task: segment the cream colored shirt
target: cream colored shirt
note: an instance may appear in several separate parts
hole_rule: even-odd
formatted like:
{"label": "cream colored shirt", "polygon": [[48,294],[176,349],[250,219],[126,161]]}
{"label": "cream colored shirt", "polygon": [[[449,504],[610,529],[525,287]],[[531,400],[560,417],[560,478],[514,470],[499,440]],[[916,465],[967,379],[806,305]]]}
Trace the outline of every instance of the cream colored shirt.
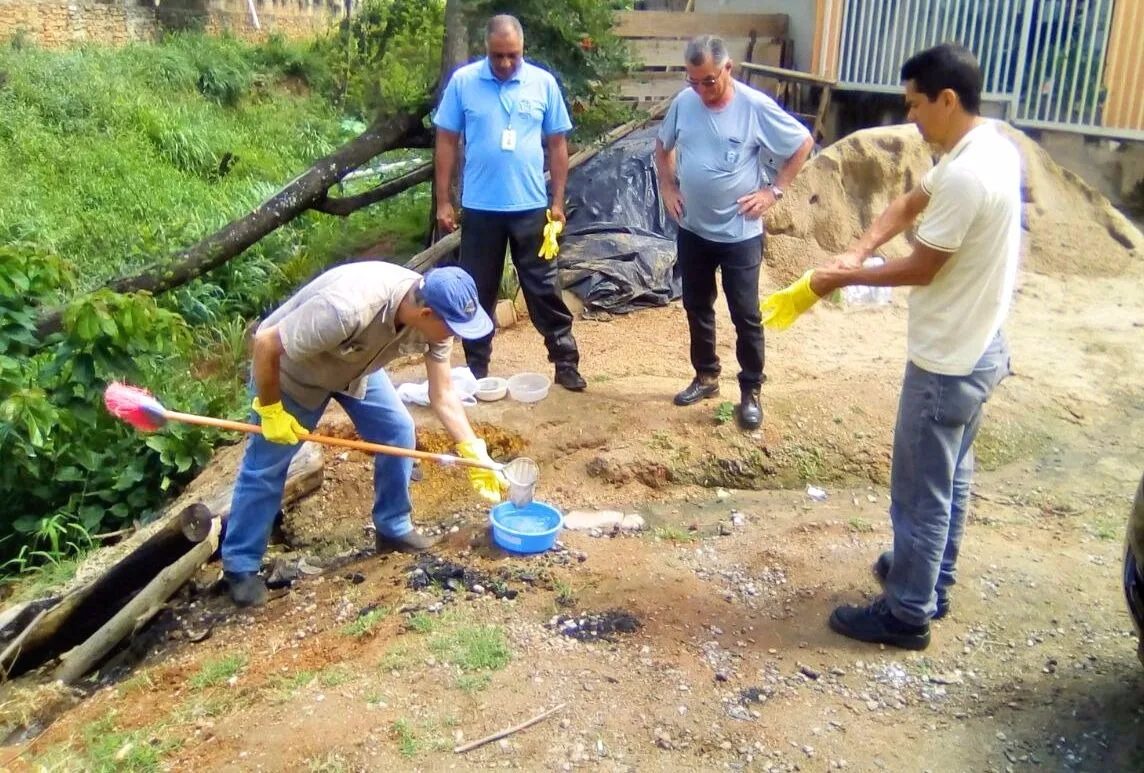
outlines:
{"label": "cream colored shirt", "polygon": [[908,354],[912,363],[930,372],[947,375],[969,375],[1001,327],[1009,312],[1017,272],[1021,232],[1021,161],[1017,149],[989,120],[972,129],[922,180],[921,185],[930,198],[917,231],[917,239],[926,246],[952,254],[929,285],[911,289],[909,297]]}
{"label": "cream colored shirt", "polygon": [[365,395],[365,378],[399,356],[422,353],[434,360],[449,362],[453,338],[432,345],[410,327],[396,329],[396,311],[409,290],[422,279],[418,273],[397,265],[373,260],[347,264],[330,269],[303,287],[261,323],[260,329],[277,324],[284,351],[280,367],[281,390],[309,410],[317,409],[332,392],[360,398]]}

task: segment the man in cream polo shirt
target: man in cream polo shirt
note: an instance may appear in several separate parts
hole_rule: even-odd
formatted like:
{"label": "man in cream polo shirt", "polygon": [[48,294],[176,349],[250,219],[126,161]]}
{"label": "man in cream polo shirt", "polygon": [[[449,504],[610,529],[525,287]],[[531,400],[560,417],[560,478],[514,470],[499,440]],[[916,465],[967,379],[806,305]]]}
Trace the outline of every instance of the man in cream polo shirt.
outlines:
{"label": "man in cream polo shirt", "polygon": [[[916,54],[901,67],[909,116],[926,140],[946,153],[915,189],[894,200],[852,248],[837,258],[831,267],[813,271],[809,288],[820,297],[848,285],[910,286],[907,363],[894,437],[890,511],[894,533],[893,550],[882,554],[873,568],[884,587],[884,595],[867,607],[840,606],[830,617],[831,628],[846,637],[911,649],[924,649],[930,641],[929,621],[947,616],[966,515],[974,460],[972,445],[982,420],[984,405],[997,385],[1010,373],[1008,349],[1000,330],[1009,312],[1018,264],[1021,226],[1020,158],[1016,149],[992,123],[978,116],[983,77],[973,54],[960,46],[942,45]],[[921,215],[911,256],[874,268],[862,268],[862,261]]]}

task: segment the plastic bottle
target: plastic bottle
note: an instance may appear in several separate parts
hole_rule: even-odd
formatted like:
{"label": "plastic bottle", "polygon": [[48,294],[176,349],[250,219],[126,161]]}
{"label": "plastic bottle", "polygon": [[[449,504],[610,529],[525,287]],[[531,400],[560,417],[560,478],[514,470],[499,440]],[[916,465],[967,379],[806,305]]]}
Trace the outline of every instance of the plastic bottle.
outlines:
{"label": "plastic bottle", "polygon": [[[842,296],[844,304],[854,306],[881,306],[890,304],[892,300],[892,288],[886,287],[876,287],[857,285],[842,288]],[[885,261],[881,256],[872,256],[864,261],[863,266],[869,268],[884,265]]]}

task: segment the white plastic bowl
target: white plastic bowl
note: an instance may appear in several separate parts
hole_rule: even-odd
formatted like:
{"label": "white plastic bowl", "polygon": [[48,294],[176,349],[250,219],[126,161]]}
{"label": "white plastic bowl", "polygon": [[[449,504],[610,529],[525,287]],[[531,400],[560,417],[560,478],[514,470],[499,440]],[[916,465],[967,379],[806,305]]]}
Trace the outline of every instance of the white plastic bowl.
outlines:
{"label": "white plastic bowl", "polygon": [[503,399],[506,395],[508,388],[508,380],[498,377],[486,377],[477,381],[477,389],[476,396],[478,400],[485,401],[497,401]]}
{"label": "white plastic bowl", "polygon": [[507,390],[514,400],[524,403],[532,403],[542,400],[547,396],[551,383],[547,376],[536,373],[525,372],[511,376],[507,381]]}

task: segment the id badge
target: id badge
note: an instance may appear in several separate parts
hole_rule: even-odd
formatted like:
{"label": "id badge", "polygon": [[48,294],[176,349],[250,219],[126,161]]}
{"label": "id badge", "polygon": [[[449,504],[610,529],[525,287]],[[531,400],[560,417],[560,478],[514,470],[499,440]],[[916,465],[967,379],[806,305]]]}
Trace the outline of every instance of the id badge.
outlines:
{"label": "id badge", "polygon": [[501,147],[503,151],[514,151],[516,146],[516,135],[515,130],[510,129],[506,129],[502,132]]}

